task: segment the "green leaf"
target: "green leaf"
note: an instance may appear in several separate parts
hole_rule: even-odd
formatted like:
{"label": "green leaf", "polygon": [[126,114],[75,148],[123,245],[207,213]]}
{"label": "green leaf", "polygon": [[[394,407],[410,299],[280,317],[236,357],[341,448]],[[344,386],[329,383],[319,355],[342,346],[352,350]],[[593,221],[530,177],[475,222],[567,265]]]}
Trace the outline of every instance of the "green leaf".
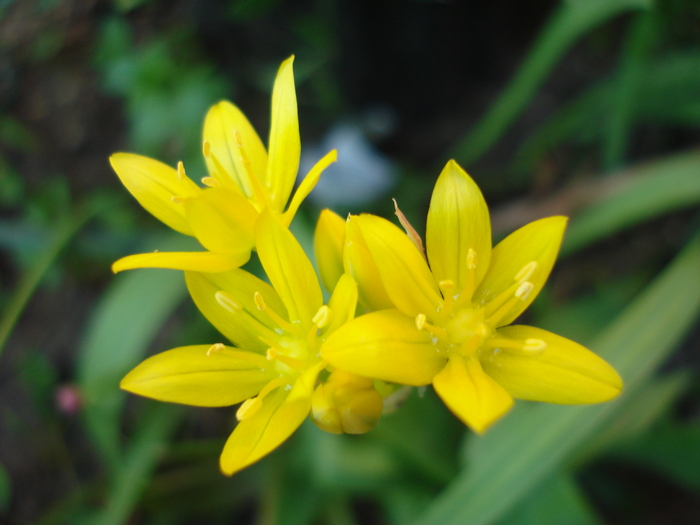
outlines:
{"label": "green leaf", "polygon": [[587,208],[573,220],[566,234],[562,248],[562,254],[568,254],[623,229],[667,212],[700,202],[700,153],[693,152],[673,156],[632,169],[629,174],[621,176],[621,189]]}
{"label": "green leaf", "polygon": [[[78,383],[85,398],[85,423],[105,460],[114,467],[119,462],[120,424],[121,411],[126,395],[118,389],[122,377],[141,360],[161,327],[187,293],[181,271],[144,269],[118,275],[98,305],[87,327],[80,351],[77,367]],[[184,242],[180,236],[161,243],[162,248],[176,243],[181,246]]]}
{"label": "green leaf", "polygon": [[563,2],[554,13],[546,25],[539,33],[539,37],[515,77],[477,125],[454,149],[453,154],[460,164],[467,166],[471,164],[489,149],[504,133],[526,106],[540,85],[562,56],[577,39],[601,24],[626,11],[648,8],[651,2],[647,0],[579,0]]}
{"label": "green leaf", "polygon": [[663,473],[670,478],[694,491],[700,490],[700,470],[698,466],[700,462],[700,423],[694,422],[689,424],[669,423],[657,427],[650,432],[614,451],[615,456],[629,461],[638,466],[653,468]]}
{"label": "green leaf", "polygon": [[668,413],[669,409],[687,389],[693,378],[692,374],[686,369],[660,378],[647,381],[644,388],[638,389],[630,395],[622,397],[619,416],[612,421],[590,442],[586,446],[576,459],[577,464],[581,462],[613,447],[624,447],[629,440],[635,440],[664,415]]}
{"label": "green leaf", "polygon": [[[535,165],[546,153],[564,142],[586,144],[605,139],[608,147],[618,148],[619,141],[629,128],[640,123],[665,123],[697,127],[700,122],[700,112],[698,108],[697,93],[700,88],[700,54],[696,51],[685,51],[669,54],[643,65],[633,65],[632,71],[622,70],[615,76],[598,82],[563,108],[530,136],[517,152],[513,170],[522,178],[530,173]],[[623,107],[618,106],[622,97],[626,97]],[[646,29],[642,23],[640,31],[645,33]]]}
{"label": "green leaf", "polygon": [[519,402],[514,411],[482,437],[469,440],[466,455],[469,466],[448,486],[418,523],[422,525],[487,524],[500,517],[526,495],[528,491],[560,468],[606,424],[619,416],[625,398],[641,388],[659,364],[680,341],[700,312],[700,237],[696,237],[663,273],[651,283],[590,347],[614,365],[626,382],[626,387],[620,399],[601,405],[571,407]]}
{"label": "green leaf", "polygon": [[564,473],[558,473],[545,481],[528,495],[522,502],[509,513],[505,519],[498,521],[499,525],[560,525],[564,519],[568,525],[596,525],[600,522],[572,477]]}
{"label": "green leaf", "polygon": [[143,417],[124,454],[122,460],[115,471],[110,484],[105,505],[85,521],[91,525],[120,525],[126,523],[146,487],[158,460],[166,450],[170,436],[182,418],[182,408],[172,405],[154,403]]}

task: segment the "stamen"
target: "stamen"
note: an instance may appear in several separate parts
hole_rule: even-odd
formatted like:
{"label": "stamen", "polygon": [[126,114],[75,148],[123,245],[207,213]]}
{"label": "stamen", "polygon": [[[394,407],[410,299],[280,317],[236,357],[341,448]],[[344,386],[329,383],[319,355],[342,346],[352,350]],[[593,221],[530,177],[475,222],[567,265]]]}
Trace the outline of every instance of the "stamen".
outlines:
{"label": "stamen", "polygon": [[512,300],[515,292],[518,290],[519,283],[515,282],[487,303],[484,307],[484,314],[485,318],[489,318],[506,303]]}
{"label": "stamen", "polygon": [[218,187],[219,185],[218,181],[212,177],[203,177],[201,180],[202,184],[209,187]]}
{"label": "stamen", "polygon": [[218,303],[225,309],[231,313],[235,313],[243,310],[243,307],[236,299],[226,292],[222,291],[217,291],[215,294],[215,298]]}
{"label": "stamen", "polygon": [[526,301],[534,288],[534,285],[528,281],[523,281],[518,287],[514,295],[522,301]]}
{"label": "stamen", "polygon": [[233,134],[237,144],[241,160],[243,162],[250,185],[251,185],[257,201],[262,205],[269,206],[269,200],[252,168],[252,163],[245,150],[241,134],[238,130],[233,130]]}
{"label": "stamen", "polygon": [[447,315],[451,312],[453,305],[454,301],[453,290],[455,286],[454,282],[451,280],[443,280],[438,283],[440,289],[442,293],[444,301],[444,311]]}
{"label": "stamen", "polygon": [[448,339],[448,335],[446,331],[439,327],[433,325],[427,322],[427,317],[421,313],[416,316],[415,321],[416,328],[419,330],[425,330],[431,333],[440,339],[444,340]]}
{"label": "stamen", "polygon": [[242,403],[236,413],[236,417],[239,422],[244,420],[252,416],[258,412],[262,406],[262,401],[257,397],[247,399],[247,400]]}
{"label": "stamen", "polygon": [[186,199],[182,197],[178,196],[172,196],[170,200],[176,204],[182,204],[184,203]]}
{"label": "stamen", "polygon": [[211,144],[206,139],[203,143],[203,153],[204,157],[210,159],[214,165],[215,170],[222,179],[231,179],[233,178],[223,166],[216,157],[211,150]]}
{"label": "stamen", "polygon": [[284,354],[278,349],[274,347],[270,347],[267,351],[266,355],[268,360],[277,360],[295,370],[303,370],[307,368],[308,364],[307,362]]}
{"label": "stamen", "polygon": [[211,356],[215,353],[220,352],[225,349],[225,346],[221,343],[215,343],[217,344],[213,344],[207,351],[206,354],[207,356]]}
{"label": "stamen", "polygon": [[518,282],[523,282],[529,279],[538,267],[538,261],[531,261],[525,265],[518,271],[514,277],[514,280]]}
{"label": "stamen", "polygon": [[307,343],[310,349],[316,349],[317,345],[317,334],[318,330],[326,326],[331,322],[333,315],[331,309],[326,305],[322,305],[312,319],[312,325],[306,335]]}
{"label": "stamen", "polygon": [[539,339],[529,338],[524,341],[522,341],[495,337],[485,341],[486,345],[491,348],[496,348],[514,352],[523,355],[541,355],[546,350],[547,346],[546,342]]}
{"label": "stamen", "polygon": [[262,403],[264,399],[271,391],[280,386],[285,382],[285,378],[277,378],[277,379],[270,381],[260,392],[257,397],[247,399],[246,401],[241,404],[236,414],[238,421],[241,421],[252,416],[259,411],[262,406]]}
{"label": "stamen", "polygon": [[525,344],[523,347],[524,352],[539,354],[543,352],[547,347],[546,342],[540,339],[529,338],[525,340]]}
{"label": "stamen", "polygon": [[477,253],[471,248],[469,247],[466,258],[466,264],[467,272],[466,281],[464,285],[464,290],[462,293],[463,301],[469,301],[472,299],[475,288],[475,273],[477,261]]}
{"label": "stamen", "polygon": [[261,294],[257,290],[254,294],[254,301],[257,308],[264,313],[278,326],[284,330],[291,333],[298,333],[298,330],[288,321],[283,318],[273,310],[267,306]]}
{"label": "stamen", "polygon": [[177,172],[178,180],[181,181],[187,178],[186,171],[185,173],[184,163],[180,160],[177,165]]}
{"label": "stamen", "polygon": [[333,316],[331,309],[326,305],[322,305],[318,311],[312,319],[312,321],[316,326],[319,329],[323,328],[328,325],[331,321]]}

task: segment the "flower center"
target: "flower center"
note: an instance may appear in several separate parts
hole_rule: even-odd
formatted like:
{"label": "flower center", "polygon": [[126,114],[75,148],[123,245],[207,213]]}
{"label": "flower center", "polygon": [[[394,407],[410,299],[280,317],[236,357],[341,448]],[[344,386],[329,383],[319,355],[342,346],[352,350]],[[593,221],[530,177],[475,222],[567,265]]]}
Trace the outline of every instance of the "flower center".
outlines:
{"label": "flower center", "polygon": [[445,327],[450,343],[456,345],[460,345],[469,342],[477,336],[482,339],[488,335],[490,331],[488,327],[484,322],[484,312],[482,308],[468,307],[459,310],[448,320]]}

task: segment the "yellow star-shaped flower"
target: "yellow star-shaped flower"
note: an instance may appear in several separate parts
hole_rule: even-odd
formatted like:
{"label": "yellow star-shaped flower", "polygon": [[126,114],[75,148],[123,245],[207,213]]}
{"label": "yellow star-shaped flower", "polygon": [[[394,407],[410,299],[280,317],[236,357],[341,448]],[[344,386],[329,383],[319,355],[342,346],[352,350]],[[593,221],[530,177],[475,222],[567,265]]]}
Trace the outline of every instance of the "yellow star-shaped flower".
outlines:
{"label": "yellow star-shaped flower", "polygon": [[233,104],[223,100],[212,107],[205,118],[203,133],[203,151],[209,173],[202,181],[206,188],[202,189],[187,177],[182,163],[175,169],[153,159],[130,153],[116,153],[110,157],[111,165],[125,186],[146,210],[178,232],[195,237],[207,251],[197,252],[159,252],[127,256],[113,263],[113,272],[142,267],[154,267],[211,272],[219,272],[236,268],[247,262],[254,247],[254,227],[259,214],[267,209],[281,216],[284,224],[288,226],[304,198],[311,192],[324,169],[336,159],[336,150],[329,152],[309,172],[284,212],[295,182],[300,160],[300,141],[296,98],[293,74],[293,56],[281,64],[273,89],[269,155],[246,116]]}
{"label": "yellow star-shaped flower", "polygon": [[[615,398],[623,387],[620,377],[608,363],[577,343],[544,330],[528,326],[508,326],[530,305],[544,284],[555,262],[566,224],[566,217],[548,217],[523,226],[492,249],[490,223],[487,206],[477,185],[453,160],[449,162],[439,177],[432,196],[426,231],[427,260],[418,237],[409,227],[409,236],[385,219],[370,215],[351,216],[345,227],[345,269],[355,277],[365,304],[378,304],[385,309],[360,316],[333,333],[322,347],[323,356],[334,366],[365,376],[401,384],[418,386],[431,384],[447,406],[475,432],[482,432],[511,409],[513,398],[566,404],[597,403]],[[328,225],[336,222],[327,216]]]}
{"label": "yellow star-shaped flower", "polygon": [[255,228],[255,240],[260,260],[272,286],[240,268],[220,273],[185,272],[188,289],[198,307],[214,326],[239,348],[218,344],[176,348],[151,357],[132,370],[121,382],[122,388],[133,393],[163,401],[199,406],[226,406],[243,402],[237,412],[238,424],[225,445],[220,460],[221,471],[230,475],[258,460],[276,448],[290,436],[310,413],[313,421],[324,430],[335,433],[364,433],[377,425],[382,412],[382,399],[371,380],[339,369],[324,371],[328,363],[321,357],[321,348],[328,336],[354,317],[357,300],[357,286],[347,274],[340,278],[328,303],[324,305],[320,284],[311,263],[294,237],[276,214],[268,210],[262,212]]}

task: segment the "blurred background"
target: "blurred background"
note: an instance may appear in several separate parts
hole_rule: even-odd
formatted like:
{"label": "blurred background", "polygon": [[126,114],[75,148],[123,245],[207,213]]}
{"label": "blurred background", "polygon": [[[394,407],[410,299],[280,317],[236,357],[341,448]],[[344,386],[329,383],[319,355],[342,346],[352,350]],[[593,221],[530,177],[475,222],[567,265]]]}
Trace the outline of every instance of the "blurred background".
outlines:
{"label": "blurred background", "polygon": [[[700,524],[700,103],[700,3],[693,0],[498,0],[487,2],[384,0],[0,0],[0,522],[11,524],[462,524]],[[123,255],[160,249],[186,249],[191,245],[144,212],[120,184],[106,160],[113,151],[132,151],[173,164],[182,159],[195,181],[206,174],[201,153],[201,126],[208,106],[226,97],[242,108],[263,138],[267,137],[271,86],[280,62],[294,53],[303,153],[302,172],[331,147],[340,153],[292,227],[308,248],[320,208],[393,216],[392,196],[421,234],[432,187],[442,166],[453,157],[479,182],[491,207],[496,240],[530,220],[558,213],[572,217],[561,255],[550,282],[523,320],[584,343],[615,365],[627,383],[625,393],[613,403],[589,407],[562,407],[522,403],[482,438],[471,436],[429,390],[413,390],[400,411],[387,415],[377,429],[362,437],[330,436],[307,423],[280,450],[230,479],[218,473],[218,454],[235,421],[233,409],[200,409],[155,403],[119,392],[118,380],[147,355],[179,345],[221,341],[188,299],[180,271],[145,270],[112,276],[109,264]]]}

